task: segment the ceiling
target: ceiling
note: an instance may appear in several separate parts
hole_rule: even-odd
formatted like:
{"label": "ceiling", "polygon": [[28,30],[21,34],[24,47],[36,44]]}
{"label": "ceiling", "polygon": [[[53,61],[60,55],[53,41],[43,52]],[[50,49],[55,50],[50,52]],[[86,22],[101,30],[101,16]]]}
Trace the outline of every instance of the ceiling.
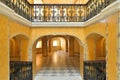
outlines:
{"label": "ceiling", "polygon": [[87,0],[34,0],[34,3],[37,4],[85,4],[89,1]]}

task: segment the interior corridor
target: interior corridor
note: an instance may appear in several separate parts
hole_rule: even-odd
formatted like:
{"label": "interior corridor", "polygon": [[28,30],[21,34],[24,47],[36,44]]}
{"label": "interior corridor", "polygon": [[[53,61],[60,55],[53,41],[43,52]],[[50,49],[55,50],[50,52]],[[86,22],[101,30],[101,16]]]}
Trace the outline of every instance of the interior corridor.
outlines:
{"label": "interior corridor", "polygon": [[48,53],[50,54],[46,57],[43,57],[42,54],[37,54],[36,59],[36,63],[37,73],[35,77],[35,80],[49,80],[47,79],[52,80],[82,80],[81,76],[80,75],[80,58],[79,54],[74,54],[74,56],[69,56],[69,53],[66,52],[61,50],[57,50],[59,51],[55,51],[52,53]]}

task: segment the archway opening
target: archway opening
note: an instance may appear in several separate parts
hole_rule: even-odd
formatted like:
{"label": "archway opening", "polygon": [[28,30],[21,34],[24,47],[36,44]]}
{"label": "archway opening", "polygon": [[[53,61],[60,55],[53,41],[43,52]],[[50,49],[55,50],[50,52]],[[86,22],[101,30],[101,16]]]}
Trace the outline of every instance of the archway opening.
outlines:
{"label": "archway opening", "polygon": [[[77,38],[73,36],[67,35],[47,35],[45,36],[39,37],[35,42],[33,46],[33,61],[34,65],[33,63],[34,75],[40,74],[38,75],[40,76],[35,76],[35,80],[37,78],[42,78],[41,73],[45,70],[49,72],[50,70],[57,70],[61,71],[60,75],[61,74],[62,76],[62,71],[63,73],[65,68],[68,72],[73,69],[73,71],[77,71],[75,73],[81,78],[80,73],[80,69],[82,69],[81,72],[82,72],[81,74],[83,74],[83,63],[84,57],[83,59],[84,52],[84,48],[82,43],[81,45],[81,41]],[[67,74],[74,73],[74,72],[69,72],[71,73],[67,73]],[[58,74],[54,74],[57,76],[58,76]],[[50,72],[52,75],[53,73]],[[38,47],[39,44],[39,49]]]}
{"label": "archway opening", "polygon": [[10,61],[28,61],[28,43],[29,41],[27,37],[23,35],[19,35],[12,37],[10,40]]}
{"label": "archway opening", "polygon": [[43,36],[36,40],[36,41],[33,47],[33,51],[35,55],[36,59],[36,72],[38,72],[44,64],[42,64],[42,62],[44,58],[54,56],[55,57],[56,56],[57,58],[56,54],[59,53],[59,54],[62,53],[66,53],[68,56],[68,52],[67,54],[69,48],[68,45],[68,41],[65,37],[61,36],[57,35],[59,36],[55,36],[50,35],[46,36]]}
{"label": "archway opening", "polygon": [[10,68],[9,66],[10,70],[9,70],[10,72],[9,76],[10,74],[10,80],[21,80],[19,79],[23,80],[27,80],[29,78],[31,80],[32,80],[32,62],[28,61],[28,45],[29,41],[28,37],[27,37],[23,35],[17,35],[13,37],[12,37],[9,42],[9,48],[10,60],[9,64],[10,62]]}
{"label": "archway opening", "polygon": [[62,51],[66,51],[66,42],[64,38],[60,37],[54,37],[52,38],[51,38],[50,42],[51,46],[50,44],[51,50],[51,52],[62,50]]}
{"label": "archway opening", "polygon": [[89,35],[86,40],[87,40],[88,50],[89,51],[87,56],[88,60],[105,60],[106,58],[106,47],[105,38],[101,35],[95,33],[90,35]]}
{"label": "archway opening", "polygon": [[86,39],[88,48],[87,61],[84,62],[84,78],[85,80],[89,78],[92,79],[99,80],[97,79],[102,80],[106,80],[106,43],[105,39],[102,35],[95,33],[93,33],[89,35],[88,36]]}

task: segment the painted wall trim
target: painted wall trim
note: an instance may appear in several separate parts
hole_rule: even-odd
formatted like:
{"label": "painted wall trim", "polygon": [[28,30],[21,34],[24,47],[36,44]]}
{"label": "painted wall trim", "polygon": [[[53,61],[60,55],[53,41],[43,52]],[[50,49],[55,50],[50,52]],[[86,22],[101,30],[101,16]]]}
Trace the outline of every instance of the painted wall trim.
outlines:
{"label": "painted wall trim", "polygon": [[15,11],[8,7],[4,4],[1,2],[0,3],[0,11],[1,9],[0,13],[7,16],[9,18],[19,22],[25,25],[30,26],[32,25],[30,21],[17,14]]}
{"label": "painted wall trim", "polygon": [[5,15],[9,17],[9,18],[17,21],[29,27],[86,27],[99,21],[112,14],[118,11],[120,11],[120,0],[118,0],[116,1],[104,9],[97,15],[85,22],[31,22],[28,20],[19,15],[15,12],[13,12],[15,11],[11,9],[4,4],[0,2],[0,11],[1,9],[0,13]]}
{"label": "painted wall trim", "polygon": [[32,22],[32,27],[84,27],[84,22]]}

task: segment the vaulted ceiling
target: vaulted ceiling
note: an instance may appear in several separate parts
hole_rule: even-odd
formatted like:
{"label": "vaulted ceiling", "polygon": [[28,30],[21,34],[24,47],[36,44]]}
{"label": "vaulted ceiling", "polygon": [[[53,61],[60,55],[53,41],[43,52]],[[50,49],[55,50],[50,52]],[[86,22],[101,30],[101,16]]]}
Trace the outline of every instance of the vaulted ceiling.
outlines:
{"label": "vaulted ceiling", "polygon": [[84,4],[88,2],[88,0],[34,0],[34,3],[37,4]]}

